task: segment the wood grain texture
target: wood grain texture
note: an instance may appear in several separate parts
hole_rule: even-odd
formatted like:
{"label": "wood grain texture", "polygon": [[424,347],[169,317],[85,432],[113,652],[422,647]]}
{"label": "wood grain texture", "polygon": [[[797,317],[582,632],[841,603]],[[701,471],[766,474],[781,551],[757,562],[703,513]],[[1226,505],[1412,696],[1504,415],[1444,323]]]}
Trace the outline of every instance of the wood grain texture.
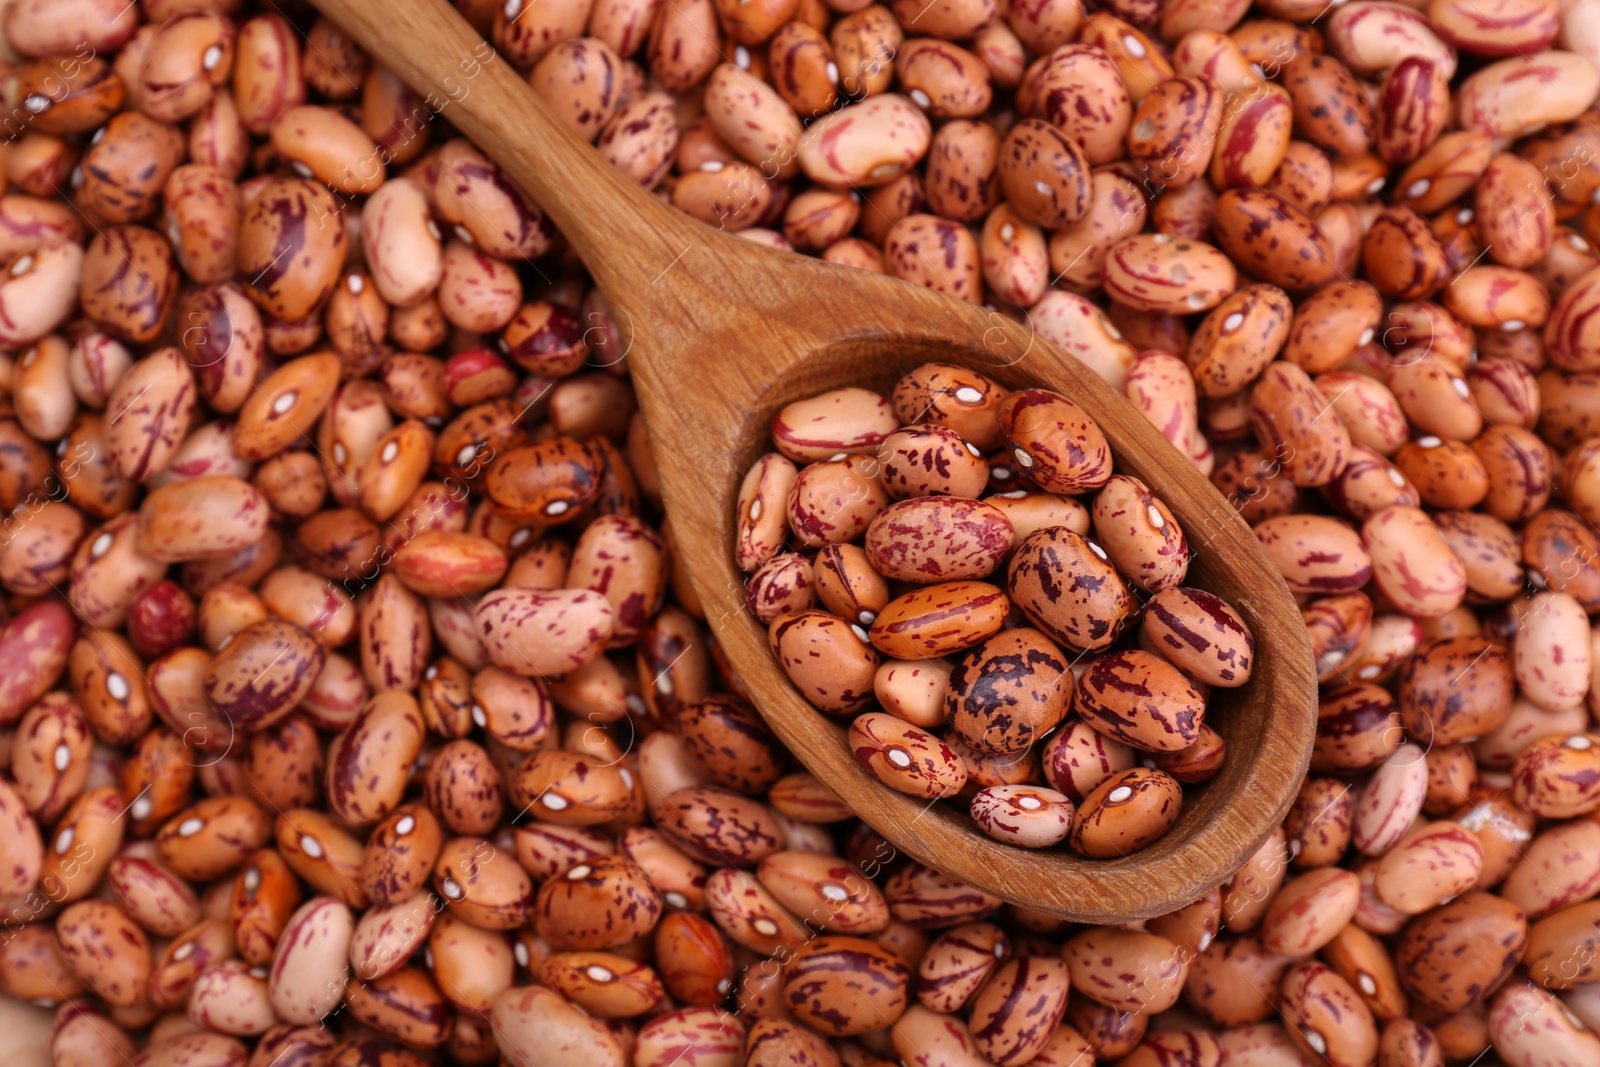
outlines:
{"label": "wood grain texture", "polygon": [[[440,113],[498,163],[558,224],[615,308],[678,542],[713,632],[775,732],[807,767],[903,853],[1011,901],[1071,920],[1106,923],[1145,918],[1181,907],[1230,876],[1281,819],[1304,777],[1314,735],[1317,703],[1311,648],[1299,611],[1249,529],[1215,488],[1118,393],[1080,363],[999,314],[903,282],[761,247],[693,221],[627,180],[558,122],[518,75],[442,0],[313,0],[317,7],[417,91],[444,103]],[[787,402],[849,383],[887,390],[902,373],[929,359],[966,364],[1012,387],[1041,385],[1056,389],[1093,413],[1117,455],[1118,471],[1143,479],[1167,502],[1199,553],[1187,583],[1209,589],[1234,604],[1257,637],[1257,667],[1247,686],[1214,692],[1207,720],[1229,745],[1223,772],[1204,787],[1187,789],[1184,813],[1166,837],[1127,858],[1098,862],[1061,850],[1034,852],[995,843],[950,805],[929,806],[875,782],[846,749],[843,723],[821,715],[795,693],[770,655],[765,629],[747,610],[732,551],[734,505],[742,473],[770,445],[770,418]]]}

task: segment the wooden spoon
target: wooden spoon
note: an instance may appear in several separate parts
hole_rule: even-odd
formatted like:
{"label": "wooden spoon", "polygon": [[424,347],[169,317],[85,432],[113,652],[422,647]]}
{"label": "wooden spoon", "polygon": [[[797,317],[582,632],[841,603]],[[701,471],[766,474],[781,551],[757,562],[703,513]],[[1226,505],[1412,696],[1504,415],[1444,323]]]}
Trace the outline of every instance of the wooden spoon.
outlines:
{"label": "wooden spoon", "polygon": [[[675,537],[715,635],[772,729],[808,769],[899,850],[970,885],[1054,916],[1099,924],[1142,919],[1186,905],[1233,874],[1288,810],[1308,763],[1318,706],[1311,650],[1300,613],[1249,529],[1214,487],[1119,394],[1083,365],[1001,315],[898,280],[763,247],[692,220],[626,178],[564,126],[523,79],[442,0],[313,0],[316,6],[476,143],[559,227],[614,308],[653,447]],[[821,715],[797,694],[772,658],[765,628],[747,610],[731,546],[736,497],[742,475],[770,445],[770,420],[789,401],[851,383],[887,391],[903,372],[930,359],[968,365],[1011,387],[1038,385],[1058,390],[1094,414],[1114,450],[1119,471],[1142,479],[1163,497],[1200,552],[1187,581],[1212,590],[1239,609],[1257,639],[1256,668],[1246,687],[1214,691],[1207,720],[1228,742],[1225,767],[1208,786],[1187,789],[1183,814],[1169,833],[1142,851],[1114,860],[1089,860],[1065,850],[1029,851],[994,842],[951,804],[929,805],[879,784],[852,758],[841,723]]]}

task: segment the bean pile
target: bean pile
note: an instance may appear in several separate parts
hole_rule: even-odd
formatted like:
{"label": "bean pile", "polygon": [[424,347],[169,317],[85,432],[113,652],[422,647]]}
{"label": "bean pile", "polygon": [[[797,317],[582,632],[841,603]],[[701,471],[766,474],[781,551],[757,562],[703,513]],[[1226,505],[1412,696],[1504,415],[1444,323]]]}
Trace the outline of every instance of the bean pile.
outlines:
{"label": "bean pile", "polygon": [[[995,839],[1035,849],[1060,844],[1093,858],[1123,857],[1164,835],[1181,813],[1182,784],[1207,782],[1223,765],[1224,739],[1204,723],[1209,688],[1242,686],[1250,677],[1255,641],[1234,609],[1205,590],[1184,587],[1190,546],[1168,507],[1139,480],[1114,473],[1108,443],[1089,413],[1064,396],[1039,388],[1009,392],[978,372],[947,364],[925,364],[900,379],[890,400],[863,388],[840,389],[788,405],[773,420],[774,451],[759,458],[742,484],[736,521],[737,562],[751,572],[746,597],[757,618],[770,624],[770,645],[790,679],[816,708],[850,716],[849,747],[870,773],[894,789],[929,800],[963,796],[976,823]],[[1144,648],[1110,651],[1139,618],[1143,594],[1151,594],[1139,634]],[[1008,558],[1005,589],[987,581]],[[815,556],[782,550],[792,540]],[[1074,498],[1092,492],[1092,509]],[[926,731],[949,726],[942,740]]]}
{"label": "bean pile", "polygon": [[[1600,7],[1594,0],[1097,0],[1091,13],[1077,0],[460,0],[488,40],[438,93],[420,98],[303,5],[215,0],[8,0],[0,218],[0,874],[0,1045],[53,1020],[47,1046],[58,1064],[601,1067],[1062,1067],[1114,1060],[1131,1067],[1576,1067],[1600,1062],[1600,686],[1595,686],[1600,502]],[[484,63],[512,63],[611,163],[692,216],[771,245],[901,277],[1021,317],[1112,382],[1229,497],[1302,600],[1323,687],[1313,767],[1284,824],[1230,881],[1175,913],[1122,927],[1078,927],[992,897],[902,857],[797,765],[749,707],[681,573],[616,324],[546,217],[448,124]],[[916,536],[952,496],[1002,512],[1017,544],[993,560],[1022,616],[981,641],[1079,641],[1014,589],[1028,546],[1092,532],[1129,580],[1143,577],[1083,504],[974,430],[877,398],[884,441],[975,444],[944,486],[858,442],[800,456],[795,487],[847,470]],[[870,636],[891,604],[897,557],[864,514],[835,542],[777,490],[806,431],[785,419],[741,509],[758,615],[783,611],[809,564],[816,601]],[[834,710],[929,730],[943,677],[907,642]],[[1078,708],[1018,751],[1084,750],[1056,791],[1085,798],[1121,769],[1086,757],[1119,750]],[[1178,583],[1129,608],[1099,664],[1156,650],[1201,694],[1209,664],[1179,660],[1154,604],[1189,595]],[[953,749],[970,783],[996,772],[978,748]],[[1093,502],[1160,491],[1106,478]],[[990,738],[991,721],[951,717],[951,728]]]}

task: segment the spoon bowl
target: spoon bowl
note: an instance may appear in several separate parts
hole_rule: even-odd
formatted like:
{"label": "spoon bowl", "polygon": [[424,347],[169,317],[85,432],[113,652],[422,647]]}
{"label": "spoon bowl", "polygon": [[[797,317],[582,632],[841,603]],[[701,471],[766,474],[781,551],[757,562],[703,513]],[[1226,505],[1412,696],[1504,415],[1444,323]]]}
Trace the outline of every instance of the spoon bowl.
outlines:
{"label": "spoon bowl", "polygon": [[[1210,482],[1103,379],[1034,333],[1003,315],[891,278],[770,249],[691,220],[630,181],[566,128],[517,74],[442,0],[313,0],[315,5],[471,139],[556,223],[608,299],[644,413],[675,538],[714,635],[773,731],[808,769],[902,853],[996,896],[1063,919],[1104,924],[1148,918],[1183,907],[1233,874],[1282,819],[1306,770],[1315,731],[1317,692],[1310,642],[1294,600],[1247,526]],[[848,384],[888,390],[903,373],[929,360],[967,365],[1012,388],[1036,386],[1057,390],[1093,414],[1115,453],[1118,472],[1142,479],[1165,501],[1199,552],[1185,583],[1210,590],[1236,607],[1256,638],[1256,669],[1246,686],[1212,692],[1207,722],[1224,737],[1229,752],[1220,774],[1203,786],[1186,788],[1183,813],[1169,833],[1135,854],[1112,860],[1087,859],[1064,849],[1030,851],[995,842],[949,804],[929,804],[881,785],[854,759],[844,739],[847,722],[822,715],[795,692],[769,650],[765,628],[744,605],[744,577],[733,563],[733,523],[740,480],[755,458],[771,449],[770,422],[783,404]]]}

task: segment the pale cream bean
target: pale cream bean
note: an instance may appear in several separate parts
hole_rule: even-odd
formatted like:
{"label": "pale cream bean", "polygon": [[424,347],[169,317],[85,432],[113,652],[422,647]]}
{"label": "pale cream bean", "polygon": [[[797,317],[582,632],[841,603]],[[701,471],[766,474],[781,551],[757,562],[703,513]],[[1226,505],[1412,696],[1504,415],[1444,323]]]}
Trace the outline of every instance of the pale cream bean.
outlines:
{"label": "pale cream bean", "polygon": [[1381,74],[1409,56],[1423,56],[1439,62],[1446,80],[1454,76],[1456,65],[1455,51],[1435,30],[1428,15],[1399,6],[1367,0],[1357,0],[1340,8],[1328,19],[1327,32],[1331,51],[1356,74],[1371,77]]}
{"label": "pale cream bean", "polygon": [[1137,349],[1126,340],[1104,311],[1084,297],[1058,289],[1050,289],[1029,309],[1029,317],[1034,328],[1045,338],[1086,364],[1115,388],[1124,389],[1127,378],[1139,355]]}
{"label": "pale cream bean", "polygon": [[78,291],[84,263],[84,251],[74,243],[50,242],[11,258],[0,275],[0,343],[19,347],[41,339],[59,326],[71,311],[71,304]]}
{"label": "pale cream bean", "polygon": [[578,668],[600,655],[615,629],[615,613],[602,595],[584,590],[543,591],[522,589],[501,589],[487,595],[479,602],[476,614],[480,637],[492,661],[509,671],[527,676],[558,675]]}
{"label": "pale cream bean", "polygon": [[361,232],[367,261],[374,285],[387,302],[397,307],[415,307],[437,288],[443,272],[442,249],[438,227],[429,216],[429,206],[425,192],[408,178],[397,178],[386,182],[369,197],[363,207]]}
{"label": "pale cream bean", "polygon": [[1417,746],[1403,744],[1385,759],[1362,788],[1357,800],[1352,843],[1357,850],[1368,856],[1381,856],[1397,844],[1421,811],[1427,788],[1427,762]]}
{"label": "pale cream bean", "polygon": [[1465,130],[1483,132],[1495,137],[1515,138],[1544,126],[1576,118],[1600,93],[1600,69],[1583,56],[1551,49],[1531,56],[1515,56],[1480,69],[1460,84],[1457,91],[1458,120]]}
{"label": "pale cream bean", "polygon": [[1045,236],[1040,228],[1022,219],[1002,204],[990,212],[980,237],[979,248],[985,280],[992,295],[1010,304],[1025,307],[1034,304],[1043,294],[1051,278],[1049,258]]}
{"label": "pale cream bean", "polygon": [[273,1011],[282,1021],[303,1025],[313,1024],[341,1003],[349,973],[349,957],[355,921],[350,908],[340,901],[329,897],[314,897],[301,906],[290,918],[273,957],[267,985]]}
{"label": "pale cream bean", "polygon": [[807,129],[798,146],[797,157],[801,169],[817,184],[833,189],[881,185],[907,171],[927,154],[932,128],[925,114],[906,98],[893,94],[876,95],[826,116]]}
{"label": "pale cream bean", "polygon": [[[1545,591],[1535,594],[1513,640],[1512,662],[1519,690],[1532,702],[1547,711],[1554,712],[1580,706],[1589,692],[1591,663],[1588,618],[1582,606],[1570,594]],[[1594,566],[1592,559],[1584,565]]]}
{"label": "pale cream bean", "polygon": [[266,531],[269,518],[267,505],[260,492],[248,483],[231,476],[204,476],[164,486],[151,493],[140,509],[136,540],[141,553],[165,563],[234,553],[259,541]]}
{"label": "pale cream bean", "polygon": [[1475,837],[1461,825],[1447,820],[1424,826],[1408,834],[1379,860],[1374,870],[1374,889],[1385,904],[1409,915],[1422,913],[1474,886],[1482,869],[1483,852]]}
{"label": "pale cream bean", "polygon": [[66,341],[57,336],[47,336],[28,347],[14,365],[11,381],[11,393],[18,423],[37,440],[50,441],[61,438],[68,430],[77,413],[77,398],[71,380],[70,349]]}
{"label": "pale cream bean", "polygon": [[1434,619],[1460,606],[1466,591],[1466,576],[1461,562],[1425,513],[1414,507],[1396,506],[1384,509],[1365,521],[1362,527],[1361,542],[1371,560],[1373,577],[1381,591],[1409,615]]}
{"label": "pale cream bean", "polygon": [[736,154],[768,179],[793,177],[804,163],[805,154],[801,147],[803,132],[798,117],[773,87],[732,63],[722,63],[713,70],[705,83],[704,98],[705,115],[713,130]]}

